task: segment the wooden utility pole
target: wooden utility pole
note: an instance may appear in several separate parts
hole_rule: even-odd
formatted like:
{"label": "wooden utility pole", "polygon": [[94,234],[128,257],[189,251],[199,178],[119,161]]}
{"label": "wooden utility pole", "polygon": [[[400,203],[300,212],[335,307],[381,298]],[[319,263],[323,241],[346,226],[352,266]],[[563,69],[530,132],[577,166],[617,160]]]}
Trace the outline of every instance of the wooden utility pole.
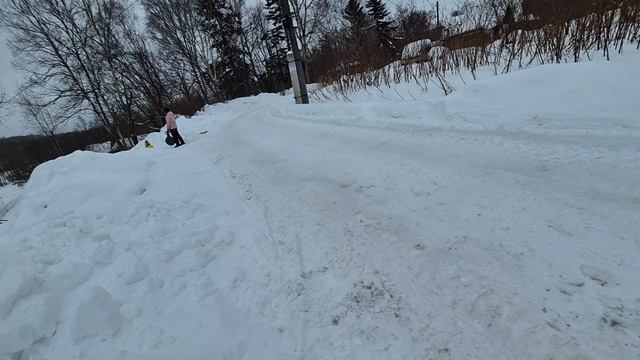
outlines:
{"label": "wooden utility pole", "polygon": [[280,0],[280,6],[283,18],[283,24],[287,37],[290,49],[287,57],[289,64],[289,71],[296,101],[297,104],[308,104],[309,100],[306,86],[306,82],[302,58],[296,37],[292,18],[288,0]]}

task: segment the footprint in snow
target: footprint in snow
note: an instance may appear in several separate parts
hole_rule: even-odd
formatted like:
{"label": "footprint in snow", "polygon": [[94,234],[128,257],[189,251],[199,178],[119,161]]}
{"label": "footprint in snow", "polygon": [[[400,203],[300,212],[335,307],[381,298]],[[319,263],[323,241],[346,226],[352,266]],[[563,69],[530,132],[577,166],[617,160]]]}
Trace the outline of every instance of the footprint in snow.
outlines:
{"label": "footprint in snow", "polygon": [[615,280],[615,277],[612,272],[592,265],[584,264],[580,266],[580,270],[583,275],[586,276],[603,287],[607,285],[614,284]]}

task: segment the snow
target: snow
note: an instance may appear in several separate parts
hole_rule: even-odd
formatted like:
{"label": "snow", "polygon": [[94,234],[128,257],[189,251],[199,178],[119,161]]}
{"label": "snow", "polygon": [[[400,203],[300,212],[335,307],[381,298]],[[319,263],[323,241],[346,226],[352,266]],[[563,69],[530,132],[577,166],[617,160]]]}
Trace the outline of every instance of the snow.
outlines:
{"label": "snow", "polygon": [[0,186],[0,219],[4,219],[4,216],[15,203],[21,192],[22,188],[17,185],[9,184],[4,186]]}
{"label": "snow", "polygon": [[[492,86],[497,79],[479,81],[447,98],[449,107],[460,108],[465,105],[472,105],[473,114],[467,114],[464,120],[473,121],[475,117],[480,121],[486,115],[493,115],[491,126],[498,125],[503,128],[534,127],[529,131],[536,131],[535,127],[542,127],[544,132],[548,131],[569,133],[602,132],[603,123],[607,124],[606,133],[620,135],[640,135],[628,131],[637,131],[635,123],[640,112],[640,105],[635,94],[638,86],[628,79],[640,78],[637,63],[615,62],[607,64],[607,72],[601,72],[602,63],[590,62],[577,64],[547,65],[513,73],[500,79],[501,87]],[[580,86],[584,78],[589,80],[589,86]],[[556,84],[575,84],[579,86],[556,86]],[[543,114],[540,105],[544,104]],[[525,125],[527,121],[534,124]]]}
{"label": "snow", "polygon": [[112,150],[111,143],[109,142],[105,142],[103,143],[93,144],[86,146],[85,150],[88,151],[107,153],[111,151]]}
{"label": "snow", "polygon": [[409,60],[416,57],[420,55],[421,51],[422,51],[431,47],[431,40],[427,39],[423,39],[421,40],[415,41],[406,45],[403,49],[401,58],[404,60]]}
{"label": "snow", "polygon": [[106,290],[98,286],[92,289],[86,301],[80,304],[77,308],[71,330],[72,336],[76,341],[88,336],[103,335],[113,335],[121,328],[123,321],[122,315],[119,311],[120,305],[115,302],[110,294]]}
{"label": "snow", "polygon": [[550,358],[633,359],[640,356],[640,237],[640,107],[635,98],[640,89],[640,55],[631,52],[611,62],[548,65],[493,77],[484,72],[478,82],[456,82],[457,92],[447,97],[406,84],[374,93],[354,93],[350,104],[336,101],[299,106],[290,97],[262,95],[208,107],[202,114],[177,120],[187,145],[176,149],[165,146],[162,132],[147,136],[154,149],[139,145],[130,151],[114,154],[79,152],[39,165],[24,189],[17,191],[0,233],[0,359],[545,359]]}
{"label": "snow", "polygon": [[17,304],[9,316],[5,317],[0,325],[0,348],[5,353],[17,353],[37,342],[50,337],[55,333],[57,322],[57,314],[55,298],[42,294],[27,297]]}

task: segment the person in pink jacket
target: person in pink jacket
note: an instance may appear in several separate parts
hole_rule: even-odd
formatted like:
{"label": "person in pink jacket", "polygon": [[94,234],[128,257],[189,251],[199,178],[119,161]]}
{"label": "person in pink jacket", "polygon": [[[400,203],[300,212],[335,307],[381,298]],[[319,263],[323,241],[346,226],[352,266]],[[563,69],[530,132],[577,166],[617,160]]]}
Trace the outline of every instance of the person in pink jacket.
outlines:
{"label": "person in pink jacket", "polygon": [[176,115],[172,112],[170,108],[165,108],[164,112],[166,113],[165,118],[167,129],[175,141],[175,148],[185,144],[185,142],[179,133],[177,127],[176,119]]}

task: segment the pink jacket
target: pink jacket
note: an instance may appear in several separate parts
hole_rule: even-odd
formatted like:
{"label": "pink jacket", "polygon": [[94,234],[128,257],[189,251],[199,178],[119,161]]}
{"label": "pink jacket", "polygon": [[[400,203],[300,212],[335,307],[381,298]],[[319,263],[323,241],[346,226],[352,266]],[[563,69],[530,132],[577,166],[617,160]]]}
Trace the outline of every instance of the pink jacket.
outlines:
{"label": "pink jacket", "polygon": [[177,129],[176,119],[176,115],[172,112],[168,112],[165,117],[166,125],[168,130],[175,129]]}

